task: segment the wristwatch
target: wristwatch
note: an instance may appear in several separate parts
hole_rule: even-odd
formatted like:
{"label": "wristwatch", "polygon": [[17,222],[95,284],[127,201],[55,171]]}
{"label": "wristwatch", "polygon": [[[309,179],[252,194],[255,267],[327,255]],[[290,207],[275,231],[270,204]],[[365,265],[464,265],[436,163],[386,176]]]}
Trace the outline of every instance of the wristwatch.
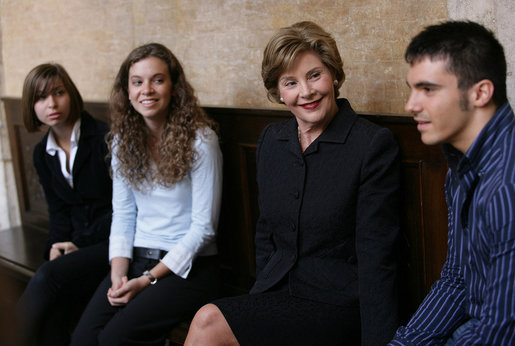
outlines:
{"label": "wristwatch", "polygon": [[143,273],[143,275],[144,275],[150,280],[150,284],[153,285],[157,282],[157,278],[152,275],[149,270],[145,270]]}

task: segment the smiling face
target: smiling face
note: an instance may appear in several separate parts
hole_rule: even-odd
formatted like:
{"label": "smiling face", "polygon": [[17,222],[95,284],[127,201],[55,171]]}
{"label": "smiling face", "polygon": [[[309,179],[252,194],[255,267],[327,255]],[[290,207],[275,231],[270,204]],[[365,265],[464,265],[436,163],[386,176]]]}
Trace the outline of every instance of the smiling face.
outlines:
{"label": "smiling face", "polygon": [[152,121],[164,122],[167,116],[172,93],[172,83],[167,63],[156,57],[151,56],[132,64],[129,70],[129,79],[128,92],[130,101],[134,109],[143,116],[145,122]]}
{"label": "smiling face", "polygon": [[466,152],[474,140],[477,134],[474,125],[473,109],[469,105],[469,91],[464,92],[459,89],[457,77],[446,70],[446,61],[441,59],[434,60],[427,57],[413,63],[410,67],[407,77],[407,82],[412,91],[404,109],[411,113],[418,124],[417,128],[421,134],[421,138],[424,143],[430,145],[442,143],[449,143],[462,152]]}
{"label": "smiling face", "polygon": [[323,130],[330,122],[338,110],[335,98],[335,94],[333,80],[334,79],[329,70],[323,63],[317,54],[313,52],[308,51],[299,55],[293,62],[290,69],[282,74],[279,79],[278,85],[279,93],[285,104],[295,116],[301,129],[307,128]]}
{"label": "smiling face", "polygon": [[34,111],[39,121],[44,124],[50,127],[62,126],[66,126],[70,115],[70,96],[63,84],[60,78],[56,78],[55,83],[49,83],[44,90],[39,90],[38,95],[34,104]]}

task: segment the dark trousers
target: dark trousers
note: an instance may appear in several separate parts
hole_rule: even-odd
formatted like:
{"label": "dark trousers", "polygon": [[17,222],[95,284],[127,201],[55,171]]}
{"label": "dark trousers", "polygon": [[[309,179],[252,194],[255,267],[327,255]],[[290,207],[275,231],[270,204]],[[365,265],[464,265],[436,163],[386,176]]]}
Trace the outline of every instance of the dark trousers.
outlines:
{"label": "dark trousers", "polygon": [[50,346],[69,345],[71,332],[80,315],[99,283],[109,270],[108,251],[108,240],[92,246],[86,247],[43,264],[36,272],[34,276],[29,282],[18,303],[19,331],[20,345],[35,345]]}
{"label": "dark trousers", "polygon": [[[158,280],[157,284],[147,286],[125,306],[121,307],[111,306],[107,298],[107,292],[111,285],[110,274],[102,281],[83,314],[73,334],[71,345],[77,346],[82,345],[86,346],[101,345],[112,346],[128,344],[130,342],[146,342],[162,338],[176,324],[186,319],[191,318],[200,307],[217,297],[219,291],[218,266],[216,256],[197,257],[187,279],[183,279],[173,273]],[[152,268],[157,264],[157,260],[136,258],[130,263],[128,279],[140,276],[144,271]]]}

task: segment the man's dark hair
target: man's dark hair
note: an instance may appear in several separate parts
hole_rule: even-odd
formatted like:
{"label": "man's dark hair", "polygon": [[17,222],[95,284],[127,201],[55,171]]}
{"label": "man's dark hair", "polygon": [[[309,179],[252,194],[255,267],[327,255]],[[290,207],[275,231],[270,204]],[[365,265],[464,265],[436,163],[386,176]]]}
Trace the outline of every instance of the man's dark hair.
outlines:
{"label": "man's dark hair", "polygon": [[470,21],[450,21],[435,25],[429,26],[412,39],[405,53],[405,60],[411,65],[427,57],[433,60],[447,60],[447,70],[457,77],[459,89],[463,91],[467,90],[476,83],[484,79],[491,80],[494,86],[493,102],[499,107],[507,101],[506,88],[506,81],[507,67],[503,48],[492,32],[481,25]]}

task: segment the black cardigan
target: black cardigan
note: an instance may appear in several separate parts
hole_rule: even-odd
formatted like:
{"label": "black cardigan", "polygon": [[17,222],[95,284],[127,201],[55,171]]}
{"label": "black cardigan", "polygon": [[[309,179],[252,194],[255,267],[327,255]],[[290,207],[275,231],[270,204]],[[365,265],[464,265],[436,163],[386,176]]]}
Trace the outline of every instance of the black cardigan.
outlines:
{"label": "black cardigan", "polygon": [[78,147],[72,171],[74,187],[70,187],[62,174],[58,157],[49,155],[46,151],[48,132],[35,147],[33,155],[34,164],[47,201],[50,220],[49,236],[44,255],[47,260],[51,245],[56,242],[71,241],[79,248],[95,244],[108,239],[112,213],[111,199],[112,195],[112,182],[106,157],[108,150],[105,140],[105,136],[109,129],[108,125],[91,117],[87,112],[82,112],[81,117],[81,130]]}

